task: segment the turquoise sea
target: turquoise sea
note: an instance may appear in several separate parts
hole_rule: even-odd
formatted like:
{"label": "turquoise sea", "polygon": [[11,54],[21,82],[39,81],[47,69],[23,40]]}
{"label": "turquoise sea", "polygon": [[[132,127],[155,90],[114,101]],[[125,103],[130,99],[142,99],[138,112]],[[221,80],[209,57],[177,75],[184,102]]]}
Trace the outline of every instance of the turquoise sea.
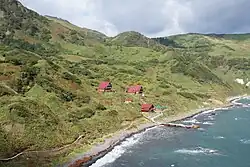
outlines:
{"label": "turquoise sea", "polygon": [[[202,127],[199,130],[163,127],[158,127],[149,129],[142,133],[134,135],[115,147],[112,151],[108,153],[102,158],[96,161],[91,167],[161,167],[250,167],[250,109],[246,106],[239,106],[226,109],[220,109],[216,111],[207,111],[202,114],[180,122],[184,124],[198,124]],[[250,99],[243,99],[237,102],[240,102],[246,104],[250,103]]]}

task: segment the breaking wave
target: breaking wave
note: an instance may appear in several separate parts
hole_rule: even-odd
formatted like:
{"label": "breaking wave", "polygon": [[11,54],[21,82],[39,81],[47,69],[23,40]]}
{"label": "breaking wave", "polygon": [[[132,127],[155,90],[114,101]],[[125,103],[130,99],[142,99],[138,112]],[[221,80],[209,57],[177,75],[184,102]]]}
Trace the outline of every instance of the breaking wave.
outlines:
{"label": "breaking wave", "polygon": [[91,167],[101,167],[109,163],[111,163],[113,162],[118,158],[124,154],[127,150],[128,149],[139,141],[140,137],[139,135],[135,135],[133,136],[129,138],[128,138],[119,145],[115,146],[112,151],[108,153],[103,157],[102,158],[97,160],[95,163],[90,166]]}
{"label": "breaking wave", "polygon": [[180,149],[175,151],[175,153],[178,153],[192,155],[201,155],[199,154],[208,155],[220,155],[218,152],[218,150],[211,149],[207,148],[199,147],[195,147],[197,148],[187,149]]}
{"label": "breaking wave", "polygon": [[235,117],[234,120],[238,121],[239,120],[249,120],[246,118]]}
{"label": "breaking wave", "polygon": [[216,109],[211,109],[213,110],[208,110],[201,113],[203,114],[208,114],[212,112],[216,111]]}
{"label": "breaking wave", "polygon": [[214,116],[208,116],[208,120],[212,121],[215,120]]}
{"label": "breaking wave", "polygon": [[225,137],[221,136],[218,136],[214,137],[214,139],[225,139]]}
{"label": "breaking wave", "polygon": [[[169,136],[175,135],[176,133],[180,133],[179,131],[177,132],[173,131],[173,132],[169,131],[166,134],[166,129],[164,127],[164,133],[159,134],[157,131],[162,131],[160,130],[162,129],[158,127],[158,128],[159,129],[152,135],[153,134],[144,133],[156,128],[157,128],[157,127],[153,127],[148,129],[144,132],[134,135],[126,139],[120,144],[116,146],[109,152],[103,157],[99,159],[93,164],[89,167],[102,167],[108,164],[112,163],[122,156],[122,155],[126,153],[130,153],[131,148],[138,144],[142,144],[142,140],[144,144],[147,143],[147,139],[149,141],[161,139],[166,139],[168,135]],[[211,122],[209,122],[214,120],[216,114],[210,114],[212,113],[219,110],[227,110],[231,108],[232,107],[227,107],[229,108],[219,108],[208,110],[196,115],[191,118],[187,120],[184,120],[181,122],[186,123],[210,125],[214,124]],[[194,147],[190,148],[185,148],[179,149],[174,151],[174,153],[189,155],[223,155],[218,150],[214,149],[199,147]],[[208,119],[207,120],[203,120],[200,123],[197,117],[201,115],[205,115]],[[240,142],[244,144],[250,144],[250,140],[241,139]],[[237,100],[232,101],[233,104],[243,106],[243,103],[239,103],[237,98]],[[225,137],[221,136],[215,136],[214,139],[225,139]],[[201,128],[197,129],[205,132],[205,129]],[[248,105],[244,105],[248,107],[250,106]],[[170,130],[171,128],[167,129]],[[205,121],[207,122],[202,122]],[[158,135],[153,135],[156,134]]]}
{"label": "breaking wave", "polygon": [[244,144],[250,144],[250,140],[245,139],[241,139],[240,142]]}
{"label": "breaking wave", "polygon": [[124,154],[125,152],[129,152],[128,149],[129,149],[133,146],[138,143],[145,133],[154,129],[158,127],[153,127],[151,128],[147,128],[144,132],[136,134],[126,139],[120,144],[116,146],[108,153],[103,157],[99,159],[93,164],[89,167],[101,167],[105,165],[113,162],[118,158]]}
{"label": "breaking wave", "polygon": [[203,122],[204,125],[213,125],[215,123],[209,122]]}
{"label": "breaking wave", "polygon": [[181,122],[186,123],[194,123],[198,124],[202,123],[195,119],[191,119],[189,120],[185,120]]}

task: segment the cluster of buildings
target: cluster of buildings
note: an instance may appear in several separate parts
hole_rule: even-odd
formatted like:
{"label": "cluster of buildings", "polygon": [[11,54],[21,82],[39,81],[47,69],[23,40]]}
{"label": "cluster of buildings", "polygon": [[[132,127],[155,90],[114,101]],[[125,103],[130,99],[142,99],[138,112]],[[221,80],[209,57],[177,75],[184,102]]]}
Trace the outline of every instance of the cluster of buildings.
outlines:
{"label": "cluster of buildings", "polygon": [[[112,89],[112,83],[107,81],[103,82],[102,81],[99,85],[98,90],[100,92],[110,92],[114,91]],[[135,86],[130,86],[126,89],[126,93],[139,94],[143,94],[143,87],[140,85],[133,85]],[[141,112],[147,112],[154,111],[155,109],[154,105],[152,104],[141,104]],[[133,101],[133,99],[127,99],[126,98],[125,103],[129,103]]]}

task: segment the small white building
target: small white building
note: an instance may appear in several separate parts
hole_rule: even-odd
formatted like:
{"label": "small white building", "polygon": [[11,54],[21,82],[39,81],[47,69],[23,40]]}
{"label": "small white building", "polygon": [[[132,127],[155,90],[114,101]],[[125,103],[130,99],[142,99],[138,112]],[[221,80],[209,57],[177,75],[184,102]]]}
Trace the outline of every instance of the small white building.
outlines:
{"label": "small white building", "polygon": [[235,82],[239,83],[240,84],[244,85],[245,83],[243,79],[238,78],[234,80],[236,81]]}
{"label": "small white building", "polygon": [[249,87],[250,86],[250,82],[247,82],[246,86]]}

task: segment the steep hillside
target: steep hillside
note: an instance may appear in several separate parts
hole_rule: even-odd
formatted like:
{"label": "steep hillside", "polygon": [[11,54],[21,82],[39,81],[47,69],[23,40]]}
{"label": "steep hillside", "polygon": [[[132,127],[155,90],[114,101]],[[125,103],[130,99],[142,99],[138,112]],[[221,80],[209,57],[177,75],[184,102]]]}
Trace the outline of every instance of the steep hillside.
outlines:
{"label": "steep hillside", "polygon": [[107,36],[105,34],[101,33],[100,32],[85,28],[81,28],[65,20],[58,18],[50,16],[46,16],[47,19],[48,17],[48,19],[60,24],[66,28],[71,29],[69,30],[73,30],[79,33],[80,33],[84,40],[85,39],[92,40],[92,42],[104,42],[105,38],[107,38]]}
{"label": "steep hillside", "polygon": [[49,23],[47,19],[30,10],[26,8],[19,2],[15,0],[1,0],[1,4],[0,9],[1,17],[0,36],[3,38],[11,37],[9,38],[20,36],[25,33],[25,36],[29,36],[38,39],[47,41],[50,40],[51,36],[50,35],[50,31],[47,27]]}
{"label": "steep hillside", "polygon": [[[0,146],[0,159],[7,158],[23,151],[39,151],[59,148],[73,142],[80,136],[82,137],[76,145],[65,150],[43,152],[39,154],[23,155],[10,161],[0,161],[0,166],[50,166],[65,158],[74,156],[76,152],[83,152],[96,142],[100,142],[103,137],[123,128],[134,127],[141,122],[145,122],[140,111],[140,105],[143,101],[157,105],[168,106],[168,110],[164,112],[164,116],[170,116],[196,108],[214,106],[213,100],[224,101],[226,97],[249,92],[248,88],[235,82],[235,78],[243,78],[246,83],[250,77],[249,40],[238,40],[198,34],[187,34],[154,39],[150,39],[136,32],[124,32],[113,38],[107,38],[101,33],[75,26],[64,20],[51,17],[44,17],[24,7],[18,2],[14,0],[2,0],[3,4],[0,9],[1,22],[0,65]],[[128,85],[142,84],[145,95],[142,101],[140,96],[124,93]],[[114,92],[98,93],[96,89],[101,81],[112,81]],[[134,99],[132,103],[128,104],[123,103],[126,98]]]}
{"label": "steep hillside", "polygon": [[115,45],[115,44],[130,47],[135,47],[133,46],[142,47],[153,49],[158,51],[163,50],[163,51],[167,49],[166,48],[164,45],[162,45],[156,41],[149,38],[137,32],[131,31],[127,31],[129,32],[124,32],[119,34],[111,39],[111,43]]}
{"label": "steep hillside", "polygon": [[207,36],[219,38],[231,40],[249,40],[250,38],[250,33],[247,33],[243,34],[203,34]]}
{"label": "steep hillside", "polygon": [[[189,66],[194,68],[197,64],[197,63],[201,63],[205,65],[212,71],[216,73],[220,74],[220,78],[228,77],[231,81],[237,76],[246,80],[250,77],[249,70],[249,64],[250,60],[249,57],[250,39],[248,34],[237,34],[216,35],[188,34],[184,35],[180,35],[172,36],[164,38],[160,38],[154,39],[168,46],[171,45],[168,43],[174,43],[174,49],[180,53],[175,59],[179,59],[177,64],[181,70],[187,74],[190,71],[185,68]],[[187,65],[184,66],[180,65],[180,60],[183,60],[183,63]]]}
{"label": "steep hillside", "polygon": [[31,44],[43,45],[47,45],[47,43],[54,44],[54,47],[58,47],[58,44],[70,43],[84,46],[85,45],[93,45],[97,43],[102,43],[106,37],[104,34],[91,30],[85,28],[81,28],[74,26],[68,22],[52,17],[45,17],[41,16],[35,12],[30,10],[26,8],[19,2],[15,0],[2,0],[0,8],[1,13],[2,17],[1,21],[0,36],[3,37],[5,43],[9,45],[19,43],[23,43],[27,42]]}

